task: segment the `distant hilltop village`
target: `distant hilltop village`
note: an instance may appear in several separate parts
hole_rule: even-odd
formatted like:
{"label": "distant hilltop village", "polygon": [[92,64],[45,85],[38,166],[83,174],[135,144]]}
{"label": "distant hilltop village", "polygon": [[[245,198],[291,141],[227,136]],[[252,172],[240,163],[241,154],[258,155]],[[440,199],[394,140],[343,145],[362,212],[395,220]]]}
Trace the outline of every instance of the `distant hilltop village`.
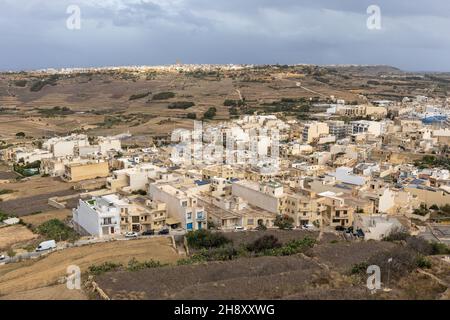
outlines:
{"label": "distant hilltop village", "polygon": [[222,70],[226,71],[241,70],[254,67],[254,65],[240,64],[190,64],[174,64],[172,65],[167,65],[149,66],[145,65],[141,66],[121,66],[99,67],[87,67],[65,68],[55,69],[57,68],[50,68],[27,71],[31,73],[50,74],[64,74],[87,73],[91,72],[114,71],[139,72],[159,71],[160,72],[175,72],[212,71]]}
{"label": "distant hilltop village", "polygon": [[[269,66],[274,67],[281,67],[285,66],[294,67],[303,67],[308,66],[312,67],[347,68],[377,68],[391,72],[403,72],[399,69],[385,65],[369,65],[347,64],[339,64],[319,65],[300,63],[286,65],[274,64],[263,64],[259,65],[253,64],[191,64],[175,63],[177,64],[163,65],[140,65],[118,66],[90,67],[57,68],[49,68],[33,70],[23,70],[22,72],[41,74],[70,74],[112,71],[135,72],[143,72],[143,73],[151,71],[166,72],[187,72],[202,71],[206,72],[215,71],[233,71],[249,69],[260,67],[265,67]],[[15,73],[18,71],[8,71],[5,73]]]}

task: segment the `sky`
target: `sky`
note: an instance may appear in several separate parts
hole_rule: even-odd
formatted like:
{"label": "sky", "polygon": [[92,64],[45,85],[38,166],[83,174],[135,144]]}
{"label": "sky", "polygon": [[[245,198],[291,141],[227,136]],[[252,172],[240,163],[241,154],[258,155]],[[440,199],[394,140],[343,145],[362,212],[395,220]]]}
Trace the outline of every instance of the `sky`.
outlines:
{"label": "sky", "polygon": [[[177,61],[184,63],[227,64],[350,64],[389,65],[410,71],[450,71],[450,1],[445,0],[195,0],[0,0],[0,70],[26,70],[46,68],[173,64]],[[372,5],[377,5],[380,10],[380,19],[367,9]],[[379,28],[368,28],[367,20],[380,21]],[[79,7],[80,19],[69,9],[74,5]]]}

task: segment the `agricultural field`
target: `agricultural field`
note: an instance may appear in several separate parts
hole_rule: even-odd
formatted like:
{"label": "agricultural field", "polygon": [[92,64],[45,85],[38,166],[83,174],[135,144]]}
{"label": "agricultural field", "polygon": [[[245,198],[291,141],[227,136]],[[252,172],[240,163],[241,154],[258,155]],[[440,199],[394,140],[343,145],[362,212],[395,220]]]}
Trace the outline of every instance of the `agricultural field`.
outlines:
{"label": "agricultural field", "polygon": [[347,100],[363,103],[369,99],[386,99],[399,100],[403,97],[424,94],[431,96],[443,96],[448,89],[448,75],[444,74],[414,76],[395,68],[383,66],[361,67],[266,66],[235,71],[199,72],[135,72],[130,70],[114,71],[109,70],[69,75],[51,75],[30,73],[10,74],[0,74],[0,139],[10,142],[15,140],[18,127],[26,135],[26,139],[80,132],[92,135],[110,135],[128,131],[135,136],[153,137],[170,133],[173,128],[192,127],[192,114],[199,120],[209,108],[214,107],[217,111],[212,121],[226,120],[236,115],[280,108],[282,99],[326,100],[333,96]]}

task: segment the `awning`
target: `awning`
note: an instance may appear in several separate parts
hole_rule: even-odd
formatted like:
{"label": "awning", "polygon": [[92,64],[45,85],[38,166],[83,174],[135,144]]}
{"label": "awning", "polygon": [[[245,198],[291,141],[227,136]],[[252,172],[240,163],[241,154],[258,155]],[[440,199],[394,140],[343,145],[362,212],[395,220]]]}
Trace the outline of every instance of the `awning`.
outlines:
{"label": "awning", "polygon": [[174,218],[167,218],[166,220],[166,224],[170,225],[174,225],[179,224],[182,222]]}

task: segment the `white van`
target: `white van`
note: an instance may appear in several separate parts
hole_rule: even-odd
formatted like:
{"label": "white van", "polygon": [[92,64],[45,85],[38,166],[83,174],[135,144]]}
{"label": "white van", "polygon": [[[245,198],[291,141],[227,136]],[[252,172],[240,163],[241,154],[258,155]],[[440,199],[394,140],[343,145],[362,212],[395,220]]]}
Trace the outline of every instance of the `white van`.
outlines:
{"label": "white van", "polygon": [[41,242],[37,248],[36,249],[37,252],[42,251],[43,251],[56,248],[56,244],[55,240],[50,240],[42,242]]}

